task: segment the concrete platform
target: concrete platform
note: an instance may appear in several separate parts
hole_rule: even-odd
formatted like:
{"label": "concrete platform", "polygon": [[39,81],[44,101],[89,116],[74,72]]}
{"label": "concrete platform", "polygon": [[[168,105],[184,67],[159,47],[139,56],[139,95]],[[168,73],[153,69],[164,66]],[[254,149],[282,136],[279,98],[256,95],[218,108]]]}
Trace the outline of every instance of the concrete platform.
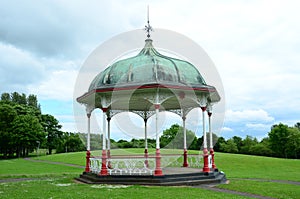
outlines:
{"label": "concrete platform", "polygon": [[224,183],[227,181],[226,177],[224,173],[216,170],[210,172],[206,172],[198,171],[201,169],[191,168],[185,168],[179,167],[181,168],[163,168],[163,176],[141,175],[121,175],[101,176],[91,173],[84,173],[78,178],[75,179],[79,181],[90,184],[112,184],[135,185],[144,185],[165,186],[182,186],[186,185],[191,186],[195,185],[212,184],[217,184]]}

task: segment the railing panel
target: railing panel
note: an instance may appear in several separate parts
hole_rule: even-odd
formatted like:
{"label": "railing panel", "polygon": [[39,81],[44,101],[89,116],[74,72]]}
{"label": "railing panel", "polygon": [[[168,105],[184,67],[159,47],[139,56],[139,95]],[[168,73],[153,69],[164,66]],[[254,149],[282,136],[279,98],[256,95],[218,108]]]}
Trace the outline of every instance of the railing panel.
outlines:
{"label": "railing panel", "polygon": [[[110,175],[153,175],[155,169],[156,161],[156,156],[150,156],[147,158],[143,156],[114,156],[110,158],[107,158],[106,163],[107,168]],[[169,155],[161,155],[161,168],[170,167],[182,167],[183,163],[183,155],[173,155],[175,154]],[[101,157],[91,157],[90,160],[90,169],[92,173],[99,174],[101,170],[101,165],[102,161]],[[200,168],[203,166],[201,160],[202,162],[203,156],[201,155],[188,155],[188,161],[189,167]],[[211,157],[209,160],[209,164],[211,167]]]}

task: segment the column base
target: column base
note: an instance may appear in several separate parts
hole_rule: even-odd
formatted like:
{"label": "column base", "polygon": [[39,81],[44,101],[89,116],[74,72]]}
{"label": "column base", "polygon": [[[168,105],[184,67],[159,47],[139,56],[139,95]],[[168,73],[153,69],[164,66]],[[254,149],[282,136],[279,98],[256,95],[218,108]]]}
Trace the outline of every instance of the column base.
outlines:
{"label": "column base", "polygon": [[101,176],[105,176],[108,175],[108,172],[106,164],[107,158],[106,150],[102,150],[102,164],[100,174]]}
{"label": "column base", "polygon": [[217,169],[216,164],[215,166],[214,156],[214,152],[213,148],[210,149],[210,153],[212,160],[212,168],[213,170]]}
{"label": "column base", "polygon": [[210,172],[210,169],[208,165],[208,151],[205,147],[203,150],[203,157],[204,161],[203,172]]}
{"label": "column base", "polygon": [[161,162],[160,149],[156,149],[156,167],[154,172],[154,176],[162,176],[163,174],[161,167]]}
{"label": "column base", "polygon": [[90,172],[90,152],[91,151],[87,150],[86,155],[86,163],[85,172]]}
{"label": "column base", "polygon": [[187,149],[184,149],[183,158],[184,162],[183,160],[183,167],[188,167],[187,154]]}

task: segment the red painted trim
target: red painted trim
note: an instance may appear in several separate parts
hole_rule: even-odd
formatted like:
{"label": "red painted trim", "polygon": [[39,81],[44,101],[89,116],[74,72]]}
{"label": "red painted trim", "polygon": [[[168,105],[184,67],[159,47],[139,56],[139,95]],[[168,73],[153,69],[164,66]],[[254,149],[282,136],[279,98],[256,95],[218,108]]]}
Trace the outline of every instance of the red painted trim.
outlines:
{"label": "red painted trim", "polygon": [[103,112],[107,112],[108,108],[101,108]]}
{"label": "red painted trim", "polygon": [[205,111],[207,107],[200,107],[204,113],[204,111]]}
{"label": "red painted trim", "polygon": [[205,147],[203,150],[203,157],[204,161],[203,172],[210,172],[210,170],[208,164],[208,151]]}
{"label": "red painted trim", "polygon": [[154,173],[155,176],[162,176],[163,174],[161,167],[161,160],[160,149],[156,149],[156,165]]}
{"label": "red painted trim", "polygon": [[92,90],[77,98],[77,101],[79,101],[84,98],[92,94],[97,93],[113,91],[133,90],[140,89],[146,89],[161,88],[176,89],[185,90],[204,91],[210,92],[214,92],[217,90],[214,88],[207,88],[199,87],[183,86],[173,85],[152,84],[148,85],[144,85],[140,86],[138,85],[123,87],[112,87],[97,89]]}
{"label": "red painted trim", "polygon": [[155,109],[159,109],[160,108],[160,104],[154,104]]}
{"label": "red painted trim", "polygon": [[183,163],[183,167],[188,167],[187,154],[187,149],[184,149],[183,157],[184,161]]}
{"label": "red painted trim", "polygon": [[86,155],[86,163],[85,172],[90,172],[90,154],[91,154],[89,150],[87,150]]}

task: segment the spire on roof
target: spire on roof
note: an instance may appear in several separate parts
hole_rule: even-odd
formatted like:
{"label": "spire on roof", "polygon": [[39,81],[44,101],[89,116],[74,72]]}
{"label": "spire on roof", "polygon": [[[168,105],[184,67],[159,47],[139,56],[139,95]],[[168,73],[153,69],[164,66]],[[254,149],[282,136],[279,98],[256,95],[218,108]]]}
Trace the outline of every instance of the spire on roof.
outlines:
{"label": "spire on roof", "polygon": [[147,25],[145,25],[145,29],[144,29],[147,33],[147,38],[150,38],[150,31],[153,31],[152,27],[150,26],[149,17],[149,6],[148,4],[147,11]]}

